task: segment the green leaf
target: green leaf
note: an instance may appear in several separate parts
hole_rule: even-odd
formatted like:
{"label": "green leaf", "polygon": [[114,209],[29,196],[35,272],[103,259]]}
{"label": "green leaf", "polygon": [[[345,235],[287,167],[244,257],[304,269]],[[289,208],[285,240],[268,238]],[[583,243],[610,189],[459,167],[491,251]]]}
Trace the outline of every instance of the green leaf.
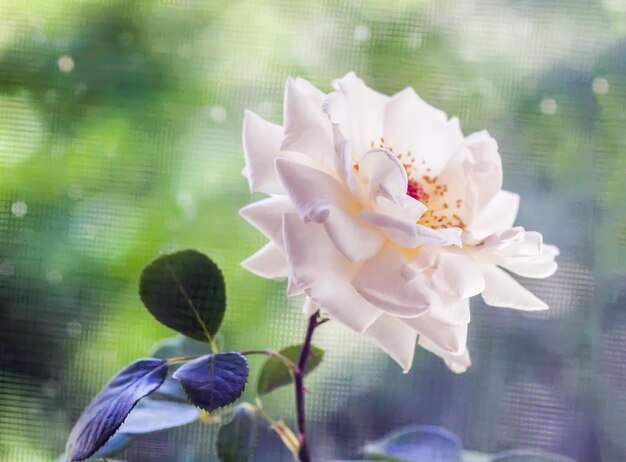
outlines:
{"label": "green leaf", "polygon": [[243,403],[234,409],[232,420],[226,424],[220,427],[217,440],[217,453],[220,460],[224,462],[246,462],[250,460],[253,454],[256,443],[257,435],[257,422],[254,407],[247,403]]}
{"label": "green leaf", "polygon": [[225,284],[221,272],[215,263],[206,256],[194,250],[183,251],[159,257],[146,267],[142,273],[139,285],[140,296],[145,306],[159,322],[193,339],[211,343],[222,322],[226,306]]}
{"label": "green leaf", "polygon": [[[283,362],[276,358],[270,357],[263,366],[259,375],[257,386],[257,393],[259,396],[267,394],[280,387],[288,385],[292,382],[292,374],[289,368]],[[312,345],[305,370],[305,374],[312,372],[321,362],[324,356],[324,350]],[[278,352],[283,356],[295,363],[298,361],[302,345],[291,345]]]}

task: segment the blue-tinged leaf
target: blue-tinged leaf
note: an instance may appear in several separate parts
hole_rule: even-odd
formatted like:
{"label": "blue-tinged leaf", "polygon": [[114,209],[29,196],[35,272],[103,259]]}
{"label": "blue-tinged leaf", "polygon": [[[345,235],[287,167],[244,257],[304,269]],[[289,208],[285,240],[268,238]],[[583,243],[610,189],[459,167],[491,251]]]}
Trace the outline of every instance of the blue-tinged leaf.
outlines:
{"label": "blue-tinged leaf", "polygon": [[83,412],[71,431],[66,448],[67,457],[71,461],[83,461],[98,451],[117,430],[138,401],[145,396],[156,390],[164,381],[167,371],[167,365],[164,360],[150,358],[136,361],[128,366],[111,380],[91,402]]}
{"label": "blue-tinged leaf", "polygon": [[508,451],[504,451],[493,455],[489,462],[575,462],[575,460],[562,455],[533,450],[512,450]]}
{"label": "blue-tinged leaf", "polygon": [[[166,359],[178,357],[196,356],[205,355],[210,353],[210,347],[205,343],[180,335],[173,337],[167,338],[159,342],[153,347],[151,357]],[[168,376],[161,386],[154,392],[154,397],[188,403],[188,400],[182,387],[179,382],[171,378],[172,373],[179,368],[181,364],[172,364],[168,370]]]}
{"label": "blue-tinged leaf", "polygon": [[173,378],[180,381],[190,401],[197,406],[209,412],[232,403],[240,397],[245,387],[249,370],[247,361],[241,353],[230,352],[203,356],[183,365],[173,374]]}
{"label": "blue-tinged leaf", "polygon": [[95,453],[88,460],[94,460],[106,458],[113,456],[120,452],[128,446],[133,441],[133,437],[129,435],[121,433],[116,433]]}
{"label": "blue-tinged leaf", "polygon": [[[93,461],[113,456],[127,447],[132,442],[133,438],[132,436],[124,434],[118,432],[111,437],[98,451],[88,458],[89,461]],[[64,452],[55,462],[67,462],[68,458]],[[112,459],[106,459],[110,461]]]}
{"label": "blue-tinged leaf", "polygon": [[250,460],[253,454],[256,443],[257,435],[257,423],[255,409],[247,403],[243,403],[235,408],[232,420],[220,427],[217,442],[217,450],[218,458],[223,462],[246,462]]}
{"label": "blue-tinged leaf", "polygon": [[424,425],[418,425],[401,429],[374,443],[367,445],[364,452],[367,457],[378,460],[417,462],[461,462],[462,446],[458,437],[452,433],[440,427]]}
{"label": "blue-tinged leaf", "polygon": [[118,430],[118,434],[121,433],[132,435],[140,435],[160,431],[185,425],[190,423],[198,419],[201,411],[192,405],[169,401],[154,399],[149,397],[141,400],[131,412]]}

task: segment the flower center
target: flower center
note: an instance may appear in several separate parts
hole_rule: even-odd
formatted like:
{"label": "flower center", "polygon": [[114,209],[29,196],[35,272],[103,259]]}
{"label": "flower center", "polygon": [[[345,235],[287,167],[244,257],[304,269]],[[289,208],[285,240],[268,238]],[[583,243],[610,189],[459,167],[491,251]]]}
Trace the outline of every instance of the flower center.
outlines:
{"label": "flower center", "polygon": [[[426,166],[426,162],[422,158],[421,165],[417,165],[416,160],[410,152],[404,153],[397,152],[391,147],[385,145],[385,141],[382,137],[378,146],[393,153],[400,161],[406,170],[408,181],[406,194],[428,206],[427,210],[417,223],[435,229],[440,229],[454,227],[465,229],[466,225],[458,213],[463,205],[463,199],[450,199],[448,192],[448,184],[440,183],[438,177],[430,175],[431,169]],[[374,141],[371,146],[374,147]]]}

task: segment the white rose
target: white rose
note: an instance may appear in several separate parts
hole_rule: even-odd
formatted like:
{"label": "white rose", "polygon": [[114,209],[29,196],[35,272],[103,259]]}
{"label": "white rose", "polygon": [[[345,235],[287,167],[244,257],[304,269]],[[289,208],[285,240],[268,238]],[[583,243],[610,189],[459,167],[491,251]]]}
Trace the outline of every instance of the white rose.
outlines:
{"label": "white rose", "polygon": [[241,215],[267,237],[270,242],[242,263],[245,268],[265,278],[288,278],[288,295],[305,294],[304,312],[308,317],[318,309],[381,347],[407,371],[411,366],[416,342],[442,358],[453,371],[463,372],[471,365],[466,345],[467,327],[470,319],[469,298],[480,293],[488,305],[529,310],[548,309],[546,305],[500,268],[528,277],[546,277],[555,272],[557,248],[543,245],[541,235],[513,226],[520,196],[502,190],[502,169],[496,141],[485,131],[464,137],[457,120],[423,102],[410,87],[390,97],[370,89],[352,73],[333,83],[335,91],[326,95],[303,79],[288,79],[285,92],[284,126],[275,125],[250,112],[246,112],[243,133],[247,176],[251,191],[269,194],[268,198],[242,208]]}

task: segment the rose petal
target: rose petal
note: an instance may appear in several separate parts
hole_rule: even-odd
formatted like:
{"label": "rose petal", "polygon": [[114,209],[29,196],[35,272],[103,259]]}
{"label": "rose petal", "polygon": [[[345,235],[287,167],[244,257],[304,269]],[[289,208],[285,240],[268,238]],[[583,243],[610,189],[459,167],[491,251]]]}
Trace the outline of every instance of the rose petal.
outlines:
{"label": "rose petal", "polygon": [[476,215],[467,230],[471,232],[474,238],[480,240],[490,235],[507,229],[512,227],[518,212],[519,204],[519,195],[508,191],[500,190],[494,197],[477,216]]}
{"label": "rose petal", "polygon": [[463,141],[463,136],[456,118],[449,120],[444,112],[429,105],[420,98],[411,87],[391,96],[388,104],[384,124],[384,134],[385,146],[393,149],[395,153],[409,153],[416,159],[416,165],[424,164],[431,169],[429,175],[437,176],[459,147]]}
{"label": "rose petal", "polygon": [[466,348],[467,332],[468,328],[467,324],[457,325],[448,324],[436,319],[428,312],[420,316],[412,318],[399,318],[400,320],[414,329],[422,336],[426,338],[440,348],[448,352],[455,354],[461,354]]}
{"label": "rose petal", "polygon": [[415,349],[417,334],[414,330],[394,317],[384,313],[363,332],[364,337],[378,346],[395,360],[402,368],[404,372],[408,372],[412,364]]}
{"label": "rose petal", "polygon": [[548,305],[535,296],[502,270],[494,266],[481,265],[486,284],[482,296],[486,304],[493,306],[511,308],[532,311],[548,309]]}
{"label": "rose petal", "polygon": [[309,318],[322,309],[317,305],[307,296],[305,296],[305,301],[303,305],[303,312],[306,317]]}
{"label": "rose petal", "polygon": [[292,212],[295,210],[289,198],[285,196],[275,196],[252,203],[240,209],[239,213],[244,219],[261,232],[273,242],[282,248],[284,239],[282,230],[283,214],[287,212]]}
{"label": "rose petal", "polygon": [[345,138],[341,132],[337,124],[333,124],[333,132],[335,148],[335,169],[339,177],[340,177],[357,200],[361,201],[364,197],[360,180],[355,173],[355,164],[352,155],[352,149],[349,142]]}
{"label": "rose petal", "polygon": [[402,195],[406,195],[408,178],[406,171],[402,164],[394,154],[385,149],[374,149],[367,152],[361,159],[359,163],[359,176],[367,181],[368,185],[370,200],[373,200],[380,192],[382,188],[388,197],[393,197]]}
{"label": "rose petal", "polygon": [[243,144],[246,166],[244,170],[249,182],[250,190],[254,192],[263,192],[269,194],[281,194],[285,191],[274,170],[274,159],[282,154],[280,146],[283,138],[283,130],[281,126],[266,121],[251,111],[245,111],[243,126]]}
{"label": "rose petal", "polygon": [[[351,72],[342,78],[334,81],[333,85],[345,98],[345,103],[336,104],[326,108],[331,119],[335,121],[340,120],[345,122],[339,124],[343,133],[351,142],[356,161],[371,148],[372,143],[378,145],[383,134],[383,126],[387,103],[389,97],[377,92],[366,86],[363,81]],[[343,116],[338,112],[346,112]]]}
{"label": "rose petal", "polygon": [[466,144],[470,154],[465,161],[463,166],[468,183],[468,188],[465,201],[466,206],[469,210],[472,217],[477,216],[502,188],[503,175],[502,170],[502,165],[497,143],[489,134],[486,130],[469,135],[466,139]]}
{"label": "rose petal", "polygon": [[470,311],[469,298],[461,298],[453,297],[443,293],[441,293],[439,302],[433,304],[429,312],[432,318],[451,325],[465,325],[469,323],[471,318]]}
{"label": "rose petal", "polygon": [[284,138],[281,145],[281,150],[302,152],[322,163],[328,161],[333,148],[331,125],[327,117],[322,113],[321,100],[316,104],[316,96],[311,97],[311,85],[300,79],[296,80],[289,78],[286,83],[284,109]]}
{"label": "rose petal", "polygon": [[284,232],[290,279],[310,297],[312,301],[332,317],[353,330],[360,333],[379,317],[382,312],[366,301],[350,284],[355,269],[342,254],[338,252],[322,226],[314,223],[304,224],[295,212],[284,215]]}
{"label": "rose petal", "polygon": [[399,245],[405,248],[412,248],[420,246],[441,246],[454,245],[461,246],[461,241],[460,237],[461,231],[459,228],[450,228],[437,230],[414,223],[410,223],[390,216],[375,212],[365,211],[360,211],[359,216],[364,222],[381,227],[387,237]]}
{"label": "rose petal", "polygon": [[286,278],[288,274],[286,257],[281,249],[273,243],[271,241],[241,263],[242,266],[251,272],[259,276],[270,279]]}
{"label": "rose petal", "polygon": [[353,219],[341,209],[337,207],[327,207],[328,215],[322,222],[328,235],[338,250],[349,260],[354,263],[367,260],[374,256],[384,244],[385,240],[382,234],[359,223]]}
{"label": "rose petal", "polygon": [[432,282],[440,289],[455,297],[462,298],[467,298],[478,294],[482,292],[485,286],[485,282],[479,266],[468,256],[460,253],[446,252],[444,251],[439,254],[437,263],[432,275]]}
{"label": "rose petal", "polygon": [[545,252],[535,256],[512,258],[510,257],[502,259],[499,263],[500,266],[518,275],[529,278],[545,278],[551,276],[556,272],[558,265],[554,259],[554,255],[546,252]]}
{"label": "rose petal", "polygon": [[385,248],[373,258],[365,262],[360,268],[352,282],[353,285],[362,296],[376,307],[384,311],[397,316],[406,317],[418,316],[428,310],[437,298],[433,292],[428,287],[423,275],[409,271],[409,263],[402,253],[391,248]]}
{"label": "rose petal", "polygon": [[304,222],[312,221],[323,224],[329,236],[337,248],[352,262],[362,261],[375,255],[384,243],[384,239],[381,234],[365,225],[358,222],[348,212],[356,213],[360,206],[339,181],[323,172],[294,162],[278,159],[276,165],[279,176],[298,212]]}
{"label": "rose petal", "polygon": [[459,354],[453,354],[440,348],[435,344],[423,336],[420,336],[418,340],[418,345],[430,352],[442,358],[449,369],[458,374],[464,373],[471,365],[471,362],[468,350],[465,347],[464,351]]}

